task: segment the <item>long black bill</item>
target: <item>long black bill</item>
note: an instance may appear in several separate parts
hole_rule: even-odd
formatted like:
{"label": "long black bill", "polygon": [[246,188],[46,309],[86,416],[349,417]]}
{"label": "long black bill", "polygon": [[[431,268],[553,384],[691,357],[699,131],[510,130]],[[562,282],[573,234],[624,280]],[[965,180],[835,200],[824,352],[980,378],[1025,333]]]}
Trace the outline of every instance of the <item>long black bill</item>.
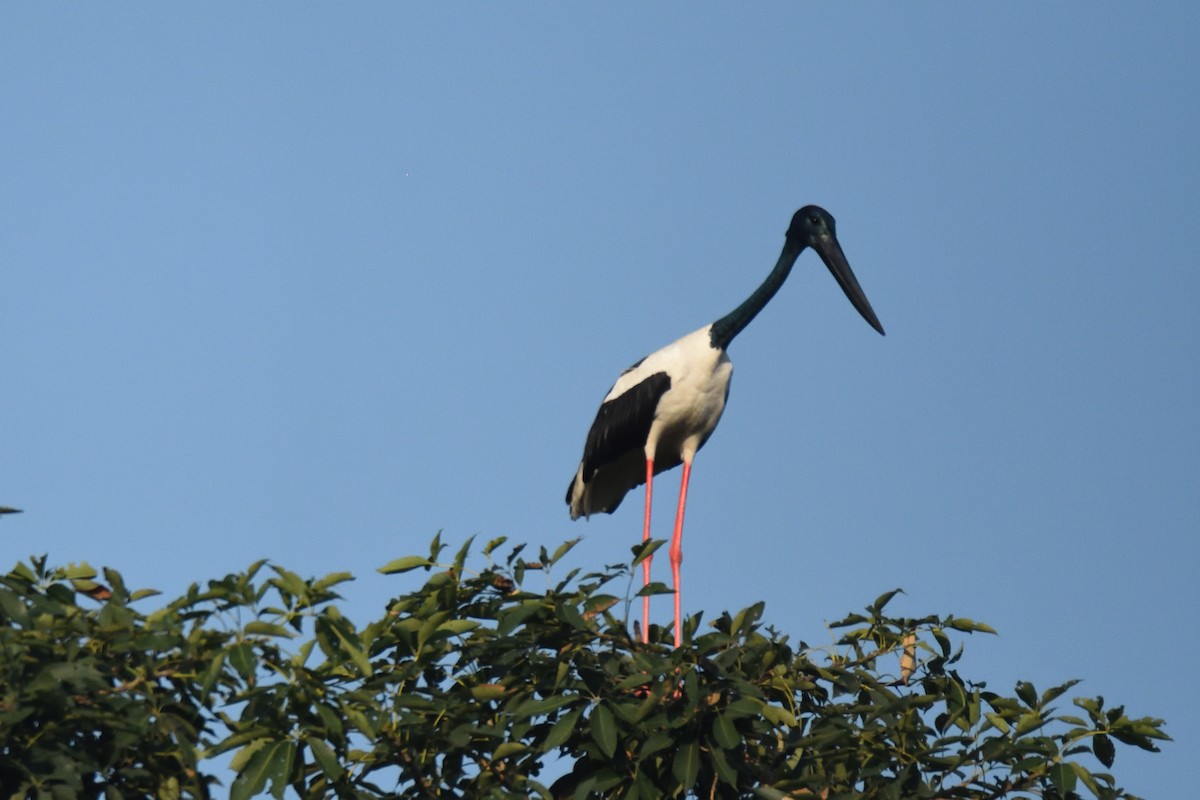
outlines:
{"label": "long black bill", "polygon": [[883,336],[885,332],[856,278],[836,238],[831,235],[820,236],[812,245],[835,278],[850,301],[868,323]]}

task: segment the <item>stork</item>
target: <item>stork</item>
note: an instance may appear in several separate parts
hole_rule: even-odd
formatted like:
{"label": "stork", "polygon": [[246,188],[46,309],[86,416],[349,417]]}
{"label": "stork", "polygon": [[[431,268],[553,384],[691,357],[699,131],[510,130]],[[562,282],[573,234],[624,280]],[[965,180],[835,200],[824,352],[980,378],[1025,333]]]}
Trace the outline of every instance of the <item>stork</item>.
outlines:
{"label": "stork", "polygon": [[[808,246],[817,252],[859,314],[881,335],[885,333],[864,293],[860,287],[836,237],[834,217],[820,207],[811,204],[794,213],[778,261],[763,283],[732,312],[639,360],[621,374],[603,400],[586,439],[583,455],[566,495],[572,519],[615,511],[629,491],[645,483],[643,542],[650,540],[653,476],[682,464],[683,469],[674,529],[669,552],[674,592],[674,639],[676,648],[682,643],[680,566],[682,561],[682,533],[689,480],[694,457],[714,431],[726,406],[733,365],[726,351],[732,341],[767,304],[783,284],[802,251]],[[649,596],[643,601],[642,640],[649,642]],[[643,559],[644,584],[649,585],[652,556]]]}

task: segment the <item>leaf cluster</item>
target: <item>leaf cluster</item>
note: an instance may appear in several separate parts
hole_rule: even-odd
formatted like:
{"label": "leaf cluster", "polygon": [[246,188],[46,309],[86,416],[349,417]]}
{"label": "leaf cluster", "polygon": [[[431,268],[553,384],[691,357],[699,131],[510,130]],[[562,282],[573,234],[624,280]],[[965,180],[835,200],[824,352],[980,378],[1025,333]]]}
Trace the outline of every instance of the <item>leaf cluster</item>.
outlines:
{"label": "leaf cluster", "polygon": [[[497,559],[505,539],[490,541],[469,566],[470,541],[450,558],[438,536],[426,555],[398,559],[382,568],[387,574],[424,572],[423,582],[389,602],[381,617],[360,627],[340,613],[334,588],[352,577],[343,572],[311,580],[262,561],[146,614],[132,608],[150,592],[129,592],[115,570],[103,574],[112,591],[97,606],[90,568],[48,569],[43,558],[19,565],[0,581],[0,784],[5,798],[104,797],[206,798],[213,789],[212,758],[228,753],[236,776],[227,793],[236,800],[265,793],[313,798],[670,797],[741,798],[882,798],[1129,797],[1109,774],[1119,743],[1153,751],[1164,736],[1161,719],[1133,718],[1099,698],[1076,698],[1065,714],[1057,709],[1074,680],[1040,692],[1024,681],[1007,697],[959,675],[965,635],[991,632],[987,625],[958,617],[894,618],[885,610],[895,591],[835,624],[829,645],[812,649],[762,624],[762,604],[718,617],[701,633],[699,616],[686,620],[683,647],[671,648],[668,631],[654,627],[649,645],[631,636],[626,625],[632,564],[553,577],[573,542],[528,558],[519,544]],[[633,564],[650,551],[639,546]]]}

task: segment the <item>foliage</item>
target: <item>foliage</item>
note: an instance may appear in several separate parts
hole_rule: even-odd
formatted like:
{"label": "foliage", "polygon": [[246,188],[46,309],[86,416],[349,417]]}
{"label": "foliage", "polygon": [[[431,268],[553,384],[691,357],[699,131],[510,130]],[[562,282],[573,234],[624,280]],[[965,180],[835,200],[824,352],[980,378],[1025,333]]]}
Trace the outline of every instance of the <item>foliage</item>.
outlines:
{"label": "foliage", "polygon": [[[885,611],[894,591],[832,626],[841,638],[824,649],[797,645],[760,622],[762,604],[722,616],[701,634],[698,617],[687,620],[683,648],[669,647],[669,632],[656,628],[649,646],[632,639],[617,612],[630,606],[610,589],[629,582],[631,565],[570,573],[541,592],[526,587],[533,572],[549,574],[573,543],[527,561],[521,544],[496,563],[501,538],[482,549],[484,567],[468,570],[469,542],[445,563],[439,536],[427,556],[409,556],[381,568],[384,573],[427,572],[424,584],[392,601],[383,617],[359,628],[338,611],[334,587],[352,578],[344,572],[310,580],[265,562],[199,587],[149,614],[133,609],[154,592],[129,592],[116,571],[104,571],[105,588],[89,567],[49,568],[44,557],[18,565],[0,580],[0,782],[3,798],[207,798],[213,790],[212,757],[230,753],[237,776],[227,791],[235,800],[265,793],[313,798],[548,797],[883,798],[1129,797],[1108,773],[1119,743],[1151,750],[1164,736],[1159,719],[1132,718],[1098,698],[1077,698],[1067,714],[1056,707],[1075,681],[1041,691],[1019,682],[1010,698],[960,677],[961,636],[991,630],[984,624],[956,617],[892,618]],[[658,544],[635,549],[634,566]]]}

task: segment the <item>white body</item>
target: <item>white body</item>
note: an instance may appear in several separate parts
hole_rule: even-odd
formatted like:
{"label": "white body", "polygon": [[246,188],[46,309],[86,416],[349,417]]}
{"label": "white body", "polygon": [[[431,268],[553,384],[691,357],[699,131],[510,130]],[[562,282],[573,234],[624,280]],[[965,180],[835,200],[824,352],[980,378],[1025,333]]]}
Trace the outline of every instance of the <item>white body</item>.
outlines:
{"label": "white body", "polygon": [[710,324],[656,351],[621,374],[601,405],[619,398],[656,374],[665,373],[670,379],[670,388],[657,399],[653,406],[638,410],[638,414],[652,417],[646,439],[604,464],[585,483],[583,472],[586,454],[577,471],[570,495],[570,509],[572,518],[612,509],[629,490],[645,482],[645,461],[653,460],[655,474],[692,460],[716,427],[724,410],[734,366],[725,351],[711,346]]}

